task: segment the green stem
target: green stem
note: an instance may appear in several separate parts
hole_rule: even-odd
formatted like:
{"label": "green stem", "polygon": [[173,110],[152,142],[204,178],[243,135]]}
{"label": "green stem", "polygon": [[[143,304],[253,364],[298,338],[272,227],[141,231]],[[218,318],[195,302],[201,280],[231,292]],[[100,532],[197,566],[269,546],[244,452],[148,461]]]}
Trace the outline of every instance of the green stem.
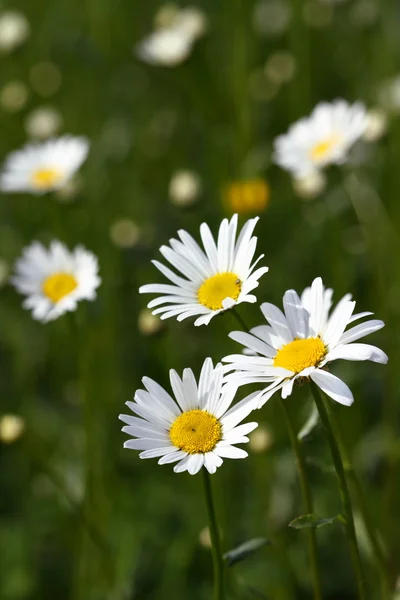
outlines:
{"label": "green stem", "polygon": [[351,501],[346,479],[344,467],[337,439],[334,432],[326,405],[317,385],[311,381],[311,390],[328,440],[335,469],[338,480],[343,512],[344,512],[346,533],[350,547],[350,551],[358,587],[358,595],[360,600],[366,600],[365,591],[365,583],[358,547],[354,523]]}
{"label": "green stem", "polygon": [[[307,476],[304,454],[301,443],[298,438],[291,414],[285,401],[282,398],[281,403],[284,413],[291,442],[296,461],[304,508],[307,514],[313,513],[313,504],[309,482]],[[316,535],[316,530],[312,528],[307,530],[309,547],[309,553],[311,569],[311,575],[313,590],[313,594],[314,600],[322,600],[322,595],[318,567]]]}
{"label": "green stem", "polygon": [[209,528],[212,545],[213,566],[214,572],[214,600],[223,600],[225,596],[224,591],[224,568],[219,534],[212,493],[210,476],[206,468],[202,468],[203,473],[204,489],[208,515]]}
{"label": "green stem", "polygon": [[342,437],[339,425],[333,411],[330,416],[332,429],[337,441],[344,463],[344,469],[351,479],[357,498],[358,506],[366,528],[381,576],[383,596],[385,598],[390,598],[391,580],[389,573],[388,565],[383,548],[376,529],[368,509],[363,488],[359,479],[355,471],[350,459]]}
{"label": "green stem", "polygon": [[250,333],[250,330],[243,319],[238,312],[236,307],[235,307],[229,311],[239,324],[241,328],[244,332],[249,333]]}

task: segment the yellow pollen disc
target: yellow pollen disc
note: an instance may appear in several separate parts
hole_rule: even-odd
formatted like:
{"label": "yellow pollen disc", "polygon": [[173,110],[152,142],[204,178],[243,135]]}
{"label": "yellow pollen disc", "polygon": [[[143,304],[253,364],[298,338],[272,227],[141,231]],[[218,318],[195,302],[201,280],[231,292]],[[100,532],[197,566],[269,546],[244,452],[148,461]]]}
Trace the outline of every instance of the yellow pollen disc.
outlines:
{"label": "yellow pollen disc", "polygon": [[312,148],[310,152],[310,156],[312,160],[317,161],[323,160],[327,157],[339,140],[339,136],[336,135],[329,138],[318,143]]}
{"label": "yellow pollen disc", "polygon": [[42,285],[42,289],[44,294],[51,300],[55,303],[59,301],[66,296],[72,292],[77,286],[77,281],[73,275],[66,273],[59,272],[51,275],[45,279]]}
{"label": "yellow pollen disc", "polygon": [[60,170],[53,168],[40,168],[33,172],[31,179],[32,184],[36,189],[43,190],[51,189],[61,181],[63,174]]}
{"label": "yellow pollen disc", "polygon": [[192,410],[183,413],[177,418],[170,429],[169,434],[172,443],[180,449],[190,454],[205,453],[212,451],[218,442],[222,437],[222,428],[218,419],[206,411],[200,410]]}
{"label": "yellow pollen disc", "polygon": [[304,369],[313,366],[317,366],[327,352],[327,349],[322,341],[318,336],[314,338],[302,339],[296,339],[282,347],[277,353],[274,360],[274,366],[287,369],[295,373],[299,373]]}
{"label": "yellow pollen disc", "polygon": [[224,273],[219,273],[207,279],[200,287],[197,293],[199,302],[203,305],[212,310],[218,310],[223,308],[222,303],[227,297],[237,300],[240,294],[242,282],[240,280],[234,273],[226,272]]}

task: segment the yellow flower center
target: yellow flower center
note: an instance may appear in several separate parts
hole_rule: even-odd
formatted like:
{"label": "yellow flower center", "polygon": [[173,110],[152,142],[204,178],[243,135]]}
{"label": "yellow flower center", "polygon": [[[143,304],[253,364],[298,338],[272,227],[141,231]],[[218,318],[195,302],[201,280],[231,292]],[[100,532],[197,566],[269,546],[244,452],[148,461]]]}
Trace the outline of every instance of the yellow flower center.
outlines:
{"label": "yellow flower center", "polygon": [[218,310],[223,308],[222,302],[229,297],[236,301],[240,293],[242,284],[239,278],[234,273],[226,272],[216,274],[204,281],[198,290],[198,299],[201,304],[212,310]]}
{"label": "yellow flower center", "polygon": [[241,214],[242,213],[260,212],[265,209],[269,201],[270,191],[266,182],[262,179],[255,179],[251,180],[233,182],[226,187],[224,193],[224,199],[226,207],[232,212]]}
{"label": "yellow flower center", "polygon": [[56,303],[69,294],[78,286],[77,281],[73,275],[66,273],[59,272],[51,275],[45,279],[42,285],[42,289],[44,294],[51,300]]}
{"label": "yellow flower center", "polygon": [[338,135],[332,135],[331,137],[319,142],[311,149],[310,154],[311,159],[318,162],[318,161],[323,160],[328,156],[334,147],[340,139]]}
{"label": "yellow flower center", "polygon": [[192,410],[183,413],[177,418],[170,429],[169,434],[172,443],[180,449],[190,454],[205,453],[212,451],[218,442],[222,437],[222,428],[218,419],[206,411],[200,410]]}
{"label": "yellow flower center", "polygon": [[296,339],[282,347],[277,353],[274,360],[274,366],[287,369],[297,374],[301,372],[302,370],[312,366],[317,366],[327,352],[327,348],[319,337],[303,339]]}
{"label": "yellow flower center", "polygon": [[36,189],[41,190],[47,190],[52,188],[60,182],[64,174],[60,170],[53,168],[44,168],[40,168],[33,172],[31,179],[32,184]]}

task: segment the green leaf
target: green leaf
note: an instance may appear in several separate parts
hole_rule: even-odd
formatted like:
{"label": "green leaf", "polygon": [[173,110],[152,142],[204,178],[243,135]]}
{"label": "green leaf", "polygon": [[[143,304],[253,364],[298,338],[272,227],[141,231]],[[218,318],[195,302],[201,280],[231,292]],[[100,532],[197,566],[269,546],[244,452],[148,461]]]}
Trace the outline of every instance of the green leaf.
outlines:
{"label": "green leaf", "polygon": [[337,522],[344,523],[344,519],[342,515],[337,515],[333,517],[325,518],[321,518],[314,514],[305,514],[307,515],[302,515],[296,518],[289,523],[289,527],[297,529],[310,528],[318,528],[327,525],[332,524]]}
{"label": "green leaf", "polygon": [[230,567],[237,563],[247,558],[256,552],[261,548],[267,545],[271,545],[271,542],[265,538],[255,538],[245,542],[239,546],[227,552],[223,556],[223,558]]}

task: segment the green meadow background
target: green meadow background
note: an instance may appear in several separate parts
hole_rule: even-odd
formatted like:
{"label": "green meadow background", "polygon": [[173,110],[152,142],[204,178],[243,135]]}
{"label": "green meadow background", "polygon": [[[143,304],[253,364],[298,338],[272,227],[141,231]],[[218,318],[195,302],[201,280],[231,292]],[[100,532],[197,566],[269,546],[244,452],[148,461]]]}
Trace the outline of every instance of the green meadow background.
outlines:
{"label": "green meadow background", "polygon": [[[399,573],[400,531],[398,348],[400,299],[399,260],[400,121],[395,112],[390,113],[387,136],[354,149],[349,165],[329,169],[327,188],[316,198],[308,201],[294,194],[289,174],[271,164],[272,141],[295,120],[310,113],[317,102],[338,97],[376,107],[381,84],[398,74],[400,12],[397,0],[350,0],[340,3],[317,0],[192,0],[207,16],[208,27],[187,61],[173,69],[146,65],[134,56],[131,48],[152,30],[154,15],[163,3],[152,0],[23,0],[4,4],[2,8],[22,10],[30,22],[30,38],[15,51],[1,55],[0,88],[14,80],[25,82],[30,94],[21,110],[0,109],[0,158],[26,143],[25,120],[31,111],[46,104],[58,109],[64,121],[60,132],[87,136],[92,142],[89,156],[79,175],[79,190],[67,201],[57,195],[2,194],[0,205],[0,257],[8,269],[30,241],[59,239],[72,247],[80,242],[99,256],[102,283],[95,303],[80,303],[78,311],[43,326],[21,307],[21,298],[3,277],[0,293],[0,415],[19,415],[26,427],[14,442],[0,441],[0,600],[204,600],[212,596],[212,563],[204,532],[207,521],[201,478],[174,474],[171,466],[158,466],[155,460],[140,461],[137,452],[124,450],[118,417],[146,374],[168,387],[168,369],[191,367],[197,374],[206,355],[215,361],[240,349],[226,334],[238,327],[230,313],[214,319],[208,327],[194,328],[193,322],[169,320],[151,336],[138,326],[138,317],[150,297],[137,294],[139,285],[163,280],[150,261],[161,256],[157,251],[182,227],[198,238],[200,223],[207,221],[215,233],[226,212],[220,194],[227,182],[261,176],[270,186],[270,202],[257,223],[258,249],[271,271],[261,279],[257,300],[279,303],[286,288],[304,289],[318,275],[335,291],[335,300],[350,291],[357,301],[357,311],[372,310],[387,326],[368,340],[389,353],[388,366],[367,363],[337,363],[331,369],[349,383],[356,398],[353,407],[333,406],[365,490],[365,499],[385,542],[394,586]],[[254,537],[266,537],[271,543],[252,557],[229,569],[229,600],[304,600],[312,598],[305,531],[288,528],[289,521],[303,513],[295,465],[278,395],[254,415],[264,434],[253,440],[246,461],[226,461],[213,478],[224,551]],[[354,600],[357,596],[343,527],[336,524],[317,529],[319,561],[325,600]],[[324,433],[319,425],[303,440],[317,515],[330,518],[340,512],[340,500]],[[202,180],[198,201],[184,208],[171,203],[168,192],[171,176],[179,169],[192,169]],[[381,597],[377,568],[355,506],[368,600]],[[289,53],[296,63],[293,77],[283,84],[269,81],[263,67],[275,52]],[[59,88],[44,96],[31,83],[32,66],[51,61],[62,75]],[[297,387],[288,402],[299,430],[312,410],[308,387]],[[118,219],[132,219],[140,233],[134,244],[123,248],[109,233]],[[286,28],[268,32],[271,4],[291,13]],[[252,327],[263,320],[257,305],[240,305],[239,313]]]}

